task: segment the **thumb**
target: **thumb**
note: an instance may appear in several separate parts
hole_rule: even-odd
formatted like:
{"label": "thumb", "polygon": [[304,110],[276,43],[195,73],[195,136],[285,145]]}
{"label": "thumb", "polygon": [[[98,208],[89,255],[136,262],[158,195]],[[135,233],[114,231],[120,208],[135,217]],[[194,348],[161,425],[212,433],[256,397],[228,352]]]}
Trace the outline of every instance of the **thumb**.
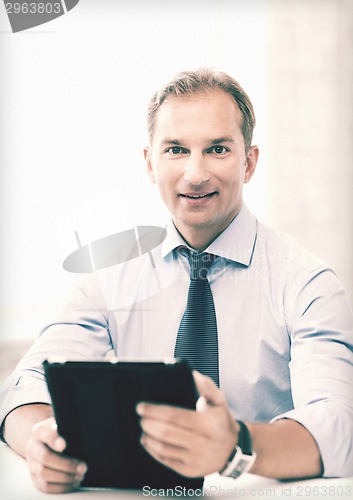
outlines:
{"label": "thumb", "polygon": [[203,375],[197,371],[193,371],[194,380],[198,391],[200,395],[200,399],[203,398],[205,403],[209,406],[219,406],[225,404],[225,399],[223,394],[215,384],[211,378]]}

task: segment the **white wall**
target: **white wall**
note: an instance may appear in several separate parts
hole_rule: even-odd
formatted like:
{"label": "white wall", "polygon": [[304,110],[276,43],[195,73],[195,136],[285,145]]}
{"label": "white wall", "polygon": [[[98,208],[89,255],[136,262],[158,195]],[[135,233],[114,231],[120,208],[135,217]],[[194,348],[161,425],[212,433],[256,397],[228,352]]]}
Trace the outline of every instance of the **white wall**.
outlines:
{"label": "white wall", "polygon": [[352,35],[353,17],[353,2],[349,0],[290,0],[286,1],[272,0],[269,4],[268,52],[269,56],[268,109],[268,157],[269,167],[267,171],[267,214],[271,223],[292,234],[304,245],[333,267],[353,300],[353,160],[353,39]]}
{"label": "white wall", "polygon": [[[73,231],[78,230],[83,241],[110,234],[127,224],[127,215],[137,224],[161,219],[161,205],[145,174],[142,151],[145,140],[145,112],[148,99],[159,86],[180,70],[209,66],[228,72],[238,79],[252,98],[258,120],[255,137],[262,154],[256,175],[244,194],[248,204],[264,220],[286,228],[285,219],[279,222],[272,214],[278,212],[268,203],[270,166],[268,161],[269,127],[269,101],[272,84],[268,50],[278,50],[273,45],[271,26],[276,0],[177,0],[166,2],[160,0],[140,1],[83,0],[69,13],[45,25],[15,34],[11,34],[3,3],[0,7],[1,67],[2,76],[0,92],[2,115],[1,165],[2,241],[0,262],[2,275],[1,338],[34,336],[47,316],[60,304],[61,289],[68,276],[62,269],[63,258],[77,246]],[[121,189],[126,196],[129,209],[120,203]],[[275,179],[279,191],[283,179]]]}

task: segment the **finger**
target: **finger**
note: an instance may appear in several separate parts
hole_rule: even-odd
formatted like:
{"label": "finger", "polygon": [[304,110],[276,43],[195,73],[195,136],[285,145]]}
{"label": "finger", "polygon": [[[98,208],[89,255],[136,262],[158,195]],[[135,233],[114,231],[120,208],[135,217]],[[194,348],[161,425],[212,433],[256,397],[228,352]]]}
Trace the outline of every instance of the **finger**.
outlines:
{"label": "finger", "polygon": [[185,450],[176,446],[172,446],[168,444],[162,442],[148,435],[144,434],[141,437],[140,441],[143,447],[152,455],[160,461],[167,459],[171,459],[182,462],[185,455]]}
{"label": "finger", "polygon": [[208,405],[213,406],[225,405],[225,399],[223,394],[218,388],[210,377],[203,375],[197,371],[193,371],[194,380],[198,391],[200,395],[205,398]]}
{"label": "finger", "polygon": [[167,467],[168,467],[172,469],[176,472],[186,477],[200,477],[202,474],[198,472],[194,472],[185,464],[177,460],[172,459],[168,458],[164,458],[162,463]]}
{"label": "finger", "polygon": [[67,493],[78,489],[80,485],[77,483],[48,483],[43,479],[39,477],[32,477],[34,483],[39,490],[45,493],[58,494],[63,493]]}
{"label": "finger", "polygon": [[79,473],[77,472],[73,473],[69,473],[49,468],[38,462],[33,462],[30,466],[30,470],[32,475],[36,477],[40,477],[46,481],[46,482],[62,484],[71,483],[80,483],[84,477],[84,473]]}
{"label": "finger", "polygon": [[186,469],[184,465],[181,461],[169,458],[163,456],[151,449],[146,449],[151,456],[156,460],[164,465],[173,469],[173,470],[182,474],[182,470]]}
{"label": "finger", "polygon": [[140,402],[136,408],[136,412],[142,417],[165,422],[173,423],[178,426],[183,427],[186,429],[193,429],[199,422],[199,416],[195,410],[191,410],[172,406],[143,402]]}
{"label": "finger", "polygon": [[152,457],[159,462],[172,469],[180,474],[191,477],[195,477],[201,474],[194,471],[194,467],[190,464],[185,461],[185,456],[182,450],[175,447],[164,446],[160,443],[152,438],[144,435],[141,439],[141,444]]}
{"label": "finger", "polygon": [[51,418],[45,420],[37,423],[33,427],[32,434],[34,438],[44,443],[51,448],[51,449],[60,453],[66,448],[66,443],[64,439],[58,434],[57,427],[55,420],[52,416]]}
{"label": "finger", "polygon": [[145,434],[166,444],[180,447],[189,448],[190,443],[195,434],[188,430],[172,424],[157,420],[146,418],[140,420],[140,425],[144,433]]}
{"label": "finger", "polygon": [[46,445],[39,441],[32,439],[29,443],[27,449],[27,462],[35,464],[37,463],[44,467],[74,475],[83,475],[87,470],[87,466],[82,461],[59,454],[53,451]]}

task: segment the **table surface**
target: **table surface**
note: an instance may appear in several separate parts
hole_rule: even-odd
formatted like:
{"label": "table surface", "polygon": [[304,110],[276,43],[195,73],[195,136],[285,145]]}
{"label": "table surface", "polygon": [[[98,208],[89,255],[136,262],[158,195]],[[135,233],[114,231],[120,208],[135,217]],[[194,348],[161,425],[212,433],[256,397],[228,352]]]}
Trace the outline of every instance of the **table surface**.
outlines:
{"label": "table surface", "polygon": [[[217,473],[206,477],[202,496],[209,497],[243,498],[286,499],[318,499],[325,498],[335,500],[340,499],[344,500],[353,499],[353,477],[349,478],[320,479],[285,482],[250,474],[245,474],[236,480],[220,477]],[[120,490],[101,490],[86,489],[63,495],[47,495],[37,490],[31,480],[25,461],[5,445],[0,445],[0,500],[47,500],[60,498],[62,500],[108,500],[112,498],[119,498],[131,500],[149,497],[154,498],[158,496],[158,492],[146,488],[144,492]],[[201,492],[196,490],[193,497],[201,497]],[[183,496],[180,489],[178,496]]]}

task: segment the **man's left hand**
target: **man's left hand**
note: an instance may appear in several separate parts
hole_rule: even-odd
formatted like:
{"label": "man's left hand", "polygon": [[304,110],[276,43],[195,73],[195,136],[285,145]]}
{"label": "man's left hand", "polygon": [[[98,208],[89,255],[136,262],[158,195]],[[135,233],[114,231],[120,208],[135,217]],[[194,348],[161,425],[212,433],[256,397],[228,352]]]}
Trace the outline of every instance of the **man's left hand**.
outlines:
{"label": "man's left hand", "polygon": [[230,413],[224,395],[216,386],[210,378],[194,371],[194,378],[198,392],[206,401],[205,407],[199,411],[164,405],[143,402],[137,405],[137,412],[140,416],[142,432],[141,441],[142,446],[158,461],[182,475],[190,477],[200,477],[221,470],[225,465],[227,460],[238,441],[239,426]]}

